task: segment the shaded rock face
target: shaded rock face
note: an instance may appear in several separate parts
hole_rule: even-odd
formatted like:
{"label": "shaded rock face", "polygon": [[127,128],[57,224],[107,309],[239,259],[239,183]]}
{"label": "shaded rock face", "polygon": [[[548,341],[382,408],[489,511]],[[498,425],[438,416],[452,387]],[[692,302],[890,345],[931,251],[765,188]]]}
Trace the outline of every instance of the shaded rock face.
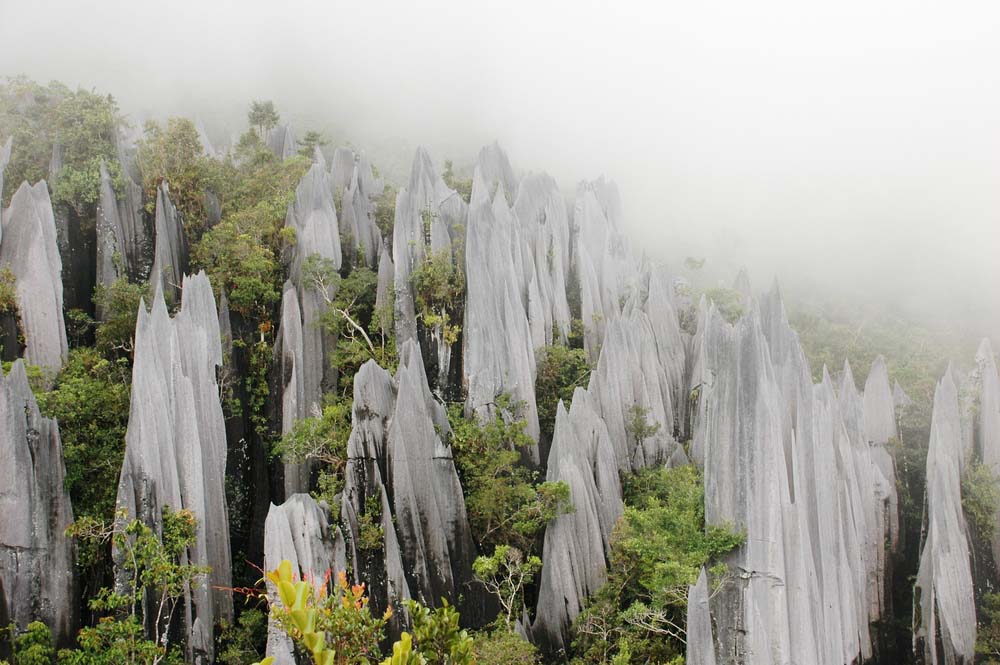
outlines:
{"label": "shaded rock face", "polygon": [[409,340],[418,340],[427,365],[436,387],[446,385],[451,363],[451,347],[446,343],[441,324],[425,330],[422,321],[418,331],[416,305],[411,282],[412,274],[428,256],[443,254],[454,264],[452,241],[458,238],[459,228],[466,223],[467,206],[458,193],[446,185],[425,149],[419,148],[415,155],[408,183],[397,195],[392,242],[395,292],[395,322],[397,346]]}
{"label": "shaded rock face", "polygon": [[42,621],[51,628],[58,643],[65,644],[74,637],[77,621],[75,610],[77,606],[73,543],[63,532],[73,521],[72,507],[64,483],[65,472],[58,424],[53,420],[41,417],[37,404],[29,386],[23,362],[18,360],[12,366],[8,377],[0,369],[0,456],[4,461],[0,466],[0,569],[0,612],[22,630],[32,621]]}
{"label": "shaded rock face", "polygon": [[553,650],[561,650],[568,646],[569,629],[590,595],[597,591],[605,581],[612,529],[624,510],[614,448],[606,426],[594,408],[586,390],[577,388],[569,410],[560,402],[557,409],[554,437],[548,461],[547,481],[568,483],[574,511],[559,516],[546,528],[543,550],[544,565],[541,574],[536,619],[531,629],[532,637]]}
{"label": "shaded rock face", "polygon": [[13,196],[9,207],[3,212],[0,239],[0,268],[9,268],[16,281],[16,293],[21,327],[25,338],[25,361],[43,368],[53,377],[67,360],[68,350],[63,311],[62,265],[57,245],[55,223],[47,185],[43,180],[33,186],[23,183]]}
{"label": "shaded rock face", "polygon": [[926,532],[915,588],[914,649],[931,665],[942,662],[948,665],[973,662],[975,654],[976,618],[967,529],[961,501],[961,449],[962,429],[958,393],[950,368],[935,390],[927,463]]}
{"label": "shaded rock face", "polygon": [[158,187],[155,214],[155,237],[154,256],[150,276],[162,290],[166,298],[175,303],[179,297],[188,259],[187,242],[182,220],[174,205],[170,202],[168,185],[165,181]]}
{"label": "shaded rock face", "polygon": [[703,568],[699,575],[696,585],[689,587],[687,608],[686,637],[686,665],[716,665],[715,648],[709,606],[709,596],[706,572]]}
{"label": "shaded rock face", "polygon": [[[466,413],[484,420],[492,418],[498,396],[508,392],[521,407],[521,412],[515,415],[527,421],[526,431],[536,442],[540,435],[534,388],[536,367],[527,311],[518,287],[519,276],[523,274],[522,245],[517,221],[507,203],[501,182],[491,200],[480,167],[476,167],[467,227],[466,256],[467,293],[463,341],[463,366],[467,388]],[[537,446],[533,446],[529,455],[536,465],[539,461]]]}
{"label": "shaded rock face", "polygon": [[207,582],[188,592],[184,619],[185,633],[191,636],[188,653],[194,657],[212,659],[211,628],[216,620],[232,618],[231,575],[228,520],[224,483],[227,451],[224,420],[215,374],[223,361],[218,313],[208,278],[202,273],[184,278],[180,311],[174,318],[170,318],[161,290],[157,290],[150,312],[141,304],[137,320],[129,421],[126,436],[126,449],[118,491],[117,506],[125,510],[129,519],[139,517],[157,529],[163,506],[191,510],[199,521],[196,540],[190,551],[190,563],[212,568]]}
{"label": "shaded rock face", "polygon": [[[320,504],[307,494],[294,494],[279,506],[271,504],[265,523],[264,564],[266,572],[276,569],[283,560],[289,560],[296,578],[310,581],[315,585],[327,584],[346,571],[344,538],[339,528],[330,529],[329,517],[325,504]],[[274,657],[275,665],[295,665],[294,648],[289,636],[269,618],[266,655]],[[277,606],[281,608],[281,601],[275,585],[268,579],[267,590]]]}
{"label": "shaded rock face", "polygon": [[[885,480],[875,458],[879,448],[868,443],[863,402],[847,369],[839,398],[824,367],[822,383],[812,386],[810,371],[795,334],[788,325],[780,294],[775,287],[759,305],[748,298],[749,313],[730,326],[713,307],[702,301],[692,382],[699,387],[692,455],[704,470],[707,523],[729,524],[746,533],[748,541],[728,558],[735,578],[726,582],[710,605],[718,629],[716,658],[725,663],[850,663],[873,656],[869,623],[881,617],[886,575],[886,541],[891,548],[895,532]],[[873,396],[886,375],[877,362],[873,370]]]}
{"label": "shaded rock face", "polygon": [[[475,553],[466,515],[463,496],[449,447],[441,437],[450,434],[445,410],[431,395],[417,345],[411,339],[400,348],[400,365],[395,380],[373,362],[366,363],[355,378],[355,393],[342,512],[347,530],[348,551],[356,579],[368,573],[373,604],[381,609],[411,596],[432,607],[445,598],[461,606],[471,602],[471,563]],[[373,543],[362,531],[362,523],[382,526],[382,543]]]}
{"label": "shaded rock face", "polygon": [[[100,169],[100,186],[96,222],[96,284],[109,288],[119,277],[141,282],[150,267],[147,258],[149,241],[143,216],[142,188],[129,178],[125,178],[124,199],[118,200],[113,189],[111,177],[103,162]],[[156,247],[169,255],[170,243],[163,247]],[[101,319],[105,316],[98,306],[97,317]],[[165,262],[172,259],[165,257]]]}
{"label": "shaded rock face", "polygon": [[872,459],[882,476],[878,478],[877,492],[882,499],[885,506],[886,526],[891,549],[895,549],[898,543],[899,533],[899,517],[895,461],[885,444],[898,436],[893,397],[884,358],[879,355],[873,362],[865,386],[863,401],[864,422],[866,438],[872,448]]}

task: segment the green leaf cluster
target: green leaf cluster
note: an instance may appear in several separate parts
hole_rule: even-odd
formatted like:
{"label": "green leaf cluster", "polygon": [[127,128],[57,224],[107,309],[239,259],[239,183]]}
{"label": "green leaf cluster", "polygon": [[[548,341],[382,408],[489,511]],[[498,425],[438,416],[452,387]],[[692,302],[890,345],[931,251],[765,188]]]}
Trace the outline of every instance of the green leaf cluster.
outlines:
{"label": "green leaf cluster", "polygon": [[724,555],[743,543],[746,537],[726,526],[706,525],[704,519],[704,491],[700,473],[694,466],[650,469],[624,479],[623,488],[625,511],[613,533],[607,583],[592,598],[574,623],[574,652],[583,663],[606,663],[618,656],[621,662],[665,662],[683,653],[683,633],[688,585],[694,584],[702,567],[710,567],[717,583],[725,579],[726,567],[719,562]]}
{"label": "green leaf cluster", "polygon": [[524,552],[536,552],[538,537],[548,522],[561,513],[571,510],[568,485],[560,482],[539,482],[538,473],[521,463],[523,451],[535,442],[525,433],[526,420],[505,420],[503,412],[513,413],[517,410],[509,397],[503,395],[498,398],[494,416],[482,423],[466,419],[461,405],[453,405],[449,410],[449,421],[452,431],[452,451],[465,496],[467,512],[472,532],[482,550],[487,551],[497,546],[511,545]]}

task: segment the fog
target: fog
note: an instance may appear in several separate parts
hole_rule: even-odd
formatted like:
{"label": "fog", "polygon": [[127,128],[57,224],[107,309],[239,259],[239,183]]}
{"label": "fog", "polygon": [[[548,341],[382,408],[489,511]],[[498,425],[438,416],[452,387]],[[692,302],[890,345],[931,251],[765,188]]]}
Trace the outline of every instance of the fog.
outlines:
{"label": "fog", "polygon": [[417,144],[427,145],[440,167],[446,157],[460,165],[472,163],[480,145],[498,139],[519,171],[547,170],[570,192],[578,180],[604,174],[620,184],[632,240],[654,257],[677,265],[688,255],[708,258],[707,267],[728,279],[744,264],[760,289],[777,274],[787,290],[803,295],[843,297],[895,306],[929,321],[996,336],[1000,323],[1000,9],[996,2],[760,2],[756,3],[475,1],[432,3],[174,0],[161,3],[143,1],[0,0],[0,75],[18,74],[111,92],[133,117],[199,116],[219,140],[243,129],[246,104],[253,98],[272,99],[297,131],[320,128],[332,139],[366,148],[386,173],[401,181]]}

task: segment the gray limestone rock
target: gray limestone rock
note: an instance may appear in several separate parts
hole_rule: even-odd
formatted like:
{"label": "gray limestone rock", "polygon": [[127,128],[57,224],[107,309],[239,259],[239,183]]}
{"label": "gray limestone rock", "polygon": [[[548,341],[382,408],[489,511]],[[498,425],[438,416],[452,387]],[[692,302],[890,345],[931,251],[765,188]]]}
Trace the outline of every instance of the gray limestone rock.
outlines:
{"label": "gray limestone rock", "polygon": [[24,182],[13,196],[10,205],[2,214],[2,233],[0,237],[0,268],[9,268],[15,279],[19,318],[25,339],[25,361],[43,368],[52,380],[67,359],[68,349],[63,313],[62,266],[57,244],[55,222],[46,182],[42,180],[33,187]]}
{"label": "gray limestone rock", "polygon": [[[566,291],[566,283],[569,278],[570,264],[570,234],[566,209],[562,194],[553,178],[544,173],[526,175],[518,186],[514,207],[514,213],[520,226],[524,271],[523,275],[534,285],[527,286],[537,294],[534,300],[529,296],[529,318],[532,330],[540,328],[545,344],[566,343],[571,319]],[[530,305],[537,298],[537,314],[532,317]],[[533,332],[532,342],[535,348],[542,345]]]}
{"label": "gray limestone rock", "polygon": [[[308,404],[305,395],[303,344],[302,318],[295,286],[289,281],[284,284],[281,311],[281,318],[273,352],[281,400],[280,404],[281,432],[285,434],[291,431],[295,422],[309,416]],[[309,467],[308,463],[286,462],[284,466],[284,484],[286,497],[308,489],[309,477]]]}
{"label": "gray limestone rock", "polygon": [[[1000,477],[1000,378],[989,339],[983,339],[977,351],[974,375],[974,385],[978,385],[979,391],[978,423],[976,424],[979,458],[990,469],[995,479]],[[992,545],[994,561],[1000,561],[1000,532],[993,537]],[[1000,525],[1000,511],[993,519]]]}
{"label": "gray limestone rock", "polygon": [[[494,417],[497,397],[506,392],[522,407],[519,414],[504,414],[527,420],[526,432],[537,441],[540,436],[534,389],[535,371],[534,347],[527,314],[517,287],[518,273],[515,256],[521,256],[517,223],[505,199],[502,184],[491,200],[478,166],[473,183],[472,203],[469,210],[465,259],[467,291],[463,340],[463,364],[467,389],[466,412],[485,420]],[[537,447],[532,447],[531,456],[535,464],[539,461]]]}
{"label": "gray limestone rock", "polygon": [[[439,174],[426,150],[419,147],[414,158],[408,183],[397,195],[392,245],[393,253],[395,296],[395,321],[397,346],[409,340],[418,340],[417,311],[410,277],[428,256],[444,254],[453,263],[452,240],[458,237],[459,227],[466,223],[467,206],[456,191],[449,188]],[[446,383],[450,366],[451,348],[444,339],[442,326],[439,324],[428,330],[422,331],[419,340],[425,358],[433,363],[431,371],[438,387]]]}
{"label": "gray limestone rock", "polygon": [[268,130],[265,142],[273,154],[281,160],[287,159],[295,155],[298,151],[296,137],[290,125],[280,125]]}
{"label": "gray limestone rock", "polygon": [[334,151],[331,163],[330,170],[333,188],[335,192],[342,192],[349,186],[356,164],[356,156],[353,150],[347,147],[337,147]]}
{"label": "gray limestone rock", "polygon": [[967,530],[961,499],[961,445],[962,433],[958,391],[949,371],[936,387],[927,462],[926,530],[914,594],[919,610],[914,613],[914,649],[929,665],[972,663],[975,656],[976,617]]}
{"label": "gray limestone rock", "polygon": [[598,590],[606,579],[606,560],[609,555],[612,531],[623,510],[615,453],[607,428],[593,408],[587,391],[576,388],[569,412],[560,401],[557,410],[554,437],[548,461],[547,481],[564,482],[569,485],[573,511],[559,516],[546,527],[536,619],[531,628],[532,636],[555,650],[568,646],[569,628],[590,595]]}
{"label": "gray limestone rock", "polygon": [[508,198],[508,205],[513,204],[518,195],[518,181],[515,176],[513,169],[505,152],[497,141],[480,149],[477,160],[477,164],[484,182],[488,185],[491,198],[498,187],[502,185]]}
{"label": "gray limestone rock", "polygon": [[381,316],[381,323],[387,326],[386,334],[392,334],[391,318],[393,313],[394,295],[394,266],[391,255],[387,247],[383,246],[378,266],[375,308],[377,315]]}
{"label": "gray limestone rock", "polygon": [[895,549],[898,543],[899,527],[898,502],[895,463],[894,459],[885,446],[890,440],[897,438],[897,425],[894,407],[894,402],[884,358],[880,355],[874,360],[866,382],[863,398],[863,405],[865,436],[872,448],[872,456],[884,480],[880,479],[879,492],[884,496],[887,507],[887,524],[890,549]]}
{"label": "gray limestone rock", "polygon": [[155,238],[154,255],[150,277],[163,291],[166,298],[172,302],[178,301],[182,283],[187,266],[188,252],[186,236],[181,218],[175,207],[170,201],[168,184],[164,182],[158,187],[154,221]]}
{"label": "gray limestone rock", "polygon": [[[284,559],[290,562],[293,573],[297,579],[307,580],[316,587],[327,585],[328,591],[332,591],[331,581],[346,570],[344,538],[339,528],[330,528],[326,506],[317,502],[307,494],[293,494],[281,505],[271,504],[264,526],[264,566],[266,571],[275,570]],[[295,665],[291,639],[269,618],[266,655],[274,657],[275,665]],[[281,603],[276,586],[268,579],[267,584],[268,592],[279,608]]]}
{"label": "gray limestone rock", "polygon": [[687,606],[686,639],[686,665],[716,665],[715,648],[709,605],[708,581],[703,567],[696,584],[689,587]]}
{"label": "gray limestone rock", "polygon": [[0,612],[22,630],[32,621],[41,621],[51,628],[58,643],[63,644],[73,637],[77,623],[73,542],[64,532],[73,521],[73,513],[65,483],[65,472],[58,424],[53,420],[42,417],[29,385],[23,362],[17,359],[6,377],[0,372],[0,457],[5,461],[0,466],[0,569]]}
{"label": "gray limestone rock", "polygon": [[211,641],[199,643],[199,627],[213,626],[216,620],[232,618],[231,577],[228,517],[224,486],[227,450],[224,419],[215,374],[223,361],[219,320],[211,287],[204,273],[184,278],[180,311],[171,319],[161,289],[157,289],[151,311],[140,305],[136,327],[130,413],[117,501],[129,519],[137,517],[157,528],[163,507],[190,509],[199,520],[195,543],[191,549],[191,564],[210,566],[209,580],[191,591],[186,622],[190,647],[211,655]]}
{"label": "gray limestone rock", "polygon": [[[412,596],[426,604],[437,605],[441,599],[470,602],[471,566],[474,550],[461,489],[448,444],[441,438],[450,435],[446,413],[430,392],[418,348],[411,339],[400,348],[400,366],[395,379],[371,360],[355,375],[352,423],[342,504],[350,560],[356,580],[368,582],[373,605],[381,610]],[[362,521],[378,520],[384,534],[380,548],[373,550],[361,533]],[[392,629],[401,629],[406,619],[401,614]]]}
{"label": "gray limestone rock", "polygon": [[[411,597],[386,487],[388,480],[387,453],[389,426],[395,407],[396,387],[391,375],[372,361],[367,361],[354,378],[354,398],[352,410],[352,429],[348,444],[348,452],[341,512],[346,531],[348,554],[355,583],[366,583],[374,612],[380,613],[390,606],[400,610],[403,601]],[[361,520],[377,521],[383,532],[382,548],[374,549],[362,539]],[[396,612],[392,624],[393,632],[400,632],[405,618],[403,612]]]}
{"label": "gray limestone rock", "polygon": [[[100,170],[101,177],[96,219],[96,283],[108,289],[119,277],[136,281],[144,278],[148,267],[147,255],[149,246],[143,214],[142,188],[126,177],[124,197],[121,201],[115,195],[111,177],[106,167],[102,162]],[[104,314],[98,306],[97,318],[102,319]],[[164,217],[163,224],[168,225],[169,221]],[[166,249],[169,254],[169,242]]]}
{"label": "gray limestone rock", "polygon": [[436,605],[441,598],[457,599],[466,592],[471,580],[471,564],[474,557],[474,547],[467,519],[463,495],[451,454],[451,447],[441,439],[450,433],[444,409],[430,393],[420,354],[412,340],[400,347],[400,363],[396,378],[397,399],[387,438],[387,474],[391,484],[392,506],[403,561],[413,595],[424,604]]}
{"label": "gray limestone rock", "polygon": [[[317,158],[298,185],[293,202],[289,205],[285,225],[296,232],[289,273],[291,278],[285,286],[282,304],[282,322],[278,334],[280,346],[275,348],[275,359],[281,358],[281,381],[283,390],[281,420],[283,433],[289,431],[296,420],[320,414],[324,389],[336,383],[336,371],[330,362],[335,340],[322,324],[322,319],[335,295],[335,284],[327,281],[327,270],[339,270],[341,265],[341,246],[330,178],[321,154],[317,150]],[[308,491],[308,465],[286,465],[285,489],[287,494]]]}

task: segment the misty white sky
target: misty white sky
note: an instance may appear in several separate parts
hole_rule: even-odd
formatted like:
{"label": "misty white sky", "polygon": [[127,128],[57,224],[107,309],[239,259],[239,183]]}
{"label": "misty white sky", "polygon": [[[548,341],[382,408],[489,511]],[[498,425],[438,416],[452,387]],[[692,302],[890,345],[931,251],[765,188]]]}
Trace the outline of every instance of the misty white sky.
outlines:
{"label": "misty white sky", "polygon": [[787,290],[809,288],[894,301],[940,318],[965,322],[996,338],[1000,321],[1000,2],[978,2],[580,2],[411,2],[201,1],[0,0],[0,75],[24,74],[112,92],[126,110],[140,115],[198,114],[218,136],[228,136],[251,98],[271,98],[300,131],[315,126],[369,150],[392,172],[409,163],[415,145],[427,144],[438,162],[471,163],[480,145],[498,138],[518,170],[548,170],[570,190],[578,179],[605,174],[620,183],[632,237],[652,254],[675,262],[689,254],[702,256],[728,276],[745,263],[759,289],[777,272]]}

